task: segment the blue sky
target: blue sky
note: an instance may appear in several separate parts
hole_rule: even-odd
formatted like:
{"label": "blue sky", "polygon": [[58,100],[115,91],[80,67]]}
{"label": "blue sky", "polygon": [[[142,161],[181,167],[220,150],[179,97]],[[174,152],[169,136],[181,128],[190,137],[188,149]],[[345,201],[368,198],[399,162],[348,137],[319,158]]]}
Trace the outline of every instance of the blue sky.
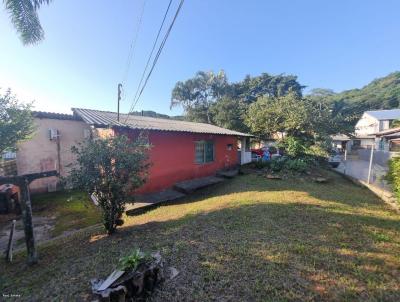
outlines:
{"label": "blue sky", "polygon": [[[337,91],[361,87],[374,79],[400,69],[400,0],[340,0],[332,1],[310,0],[261,0],[257,1],[221,0],[186,0],[179,17],[144,93],[135,110],[152,110],[168,114],[180,114],[180,109],[169,110],[171,91],[177,81],[189,78],[199,70],[225,70],[230,81],[240,81],[246,74],[257,75],[263,72],[275,74],[285,73],[297,75],[301,84],[314,88],[331,88]],[[134,34],[143,0],[72,0],[66,1],[54,0],[51,5],[43,7],[39,13],[46,36],[45,40],[38,45],[26,47],[22,45],[4,10],[4,4],[0,3],[0,86],[3,90],[9,87],[24,101],[35,100],[36,109],[59,112],[68,112],[71,107],[93,108],[103,110],[116,110],[116,91],[118,82],[122,81],[130,43]],[[140,32],[128,80],[125,85],[126,98],[122,104],[122,112],[128,111],[143,68],[167,4],[169,0],[147,0]],[[174,9],[179,0],[174,0]]]}

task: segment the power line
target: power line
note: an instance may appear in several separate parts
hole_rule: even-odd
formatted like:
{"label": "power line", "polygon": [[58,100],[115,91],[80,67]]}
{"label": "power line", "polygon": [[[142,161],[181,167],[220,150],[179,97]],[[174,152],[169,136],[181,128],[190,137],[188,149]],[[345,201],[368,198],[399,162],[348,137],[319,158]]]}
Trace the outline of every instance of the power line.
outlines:
{"label": "power line", "polygon": [[[172,3],[172,0],[169,1],[169,2],[166,10],[161,24],[158,31],[156,38],[154,42],[150,53],[143,72],[135,94],[133,100],[132,104],[129,110],[128,115],[133,111],[135,99],[136,99],[138,92],[142,83],[149,64],[155,48],[156,46],[163,27],[170,8]],[[127,115],[125,122],[127,121],[128,117]]]}
{"label": "power line", "polygon": [[[136,47],[137,40],[140,30],[144,13],[145,5],[147,0],[143,0],[140,12],[138,19],[135,33],[133,37],[132,38],[129,49],[127,59],[125,66],[125,70],[123,74],[122,85],[123,88],[129,74],[130,68],[132,64],[133,59]],[[123,99],[123,101],[126,97],[126,94],[124,92]]]}
{"label": "power line", "polygon": [[155,40],[144,69],[131,106],[128,114],[126,117],[125,122],[126,122],[130,113],[132,112],[140,97],[154,68],[162,49],[165,45],[166,39],[169,35],[170,32],[184,1],[185,0],[181,0],[181,1],[175,14],[174,18],[165,35],[162,41],[155,57],[153,61],[151,69],[149,73],[146,78],[145,82],[141,88],[140,88],[142,84],[144,79],[152,57],[160,35],[163,27],[171,5],[172,0],[170,0],[166,11],[159,29]]}
{"label": "power line", "polygon": [[167,40],[175,22],[179,13],[184,2],[184,0],[181,0],[174,17],[167,31],[156,55],[153,61],[152,66],[141,89],[138,96],[133,105],[133,106],[132,110],[136,105],[140,98],[143,92],[152,73],[164,47]]}

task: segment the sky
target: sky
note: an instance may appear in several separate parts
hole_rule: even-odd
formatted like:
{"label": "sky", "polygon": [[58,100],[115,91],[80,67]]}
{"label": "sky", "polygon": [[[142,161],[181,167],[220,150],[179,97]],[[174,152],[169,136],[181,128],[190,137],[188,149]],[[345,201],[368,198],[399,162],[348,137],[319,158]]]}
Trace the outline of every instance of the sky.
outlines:
{"label": "sky", "polygon": [[[274,74],[292,74],[297,76],[300,83],[307,86],[306,92],[313,88],[329,88],[338,92],[349,89],[362,87],[374,79],[400,69],[400,0],[338,0],[334,1],[304,0],[186,0],[145,90],[134,110],[151,110],[170,115],[182,114],[182,108],[170,109],[171,92],[176,82],[188,79],[200,70],[216,72],[223,69],[231,82],[239,81],[249,74],[255,76],[263,72]],[[0,3],[0,86],[2,94],[8,87],[24,102],[34,101],[35,110],[70,113],[70,108],[75,107],[114,111],[117,107],[117,84],[123,81],[129,49],[138,27],[138,22],[143,0],[72,0],[66,1],[54,0],[51,4],[40,9],[39,14],[46,40],[34,46],[23,46],[4,8],[4,3]],[[129,73],[125,82],[121,112],[128,112],[140,78],[169,0],[146,0],[141,24]],[[169,24],[179,1],[174,0],[168,20]]]}

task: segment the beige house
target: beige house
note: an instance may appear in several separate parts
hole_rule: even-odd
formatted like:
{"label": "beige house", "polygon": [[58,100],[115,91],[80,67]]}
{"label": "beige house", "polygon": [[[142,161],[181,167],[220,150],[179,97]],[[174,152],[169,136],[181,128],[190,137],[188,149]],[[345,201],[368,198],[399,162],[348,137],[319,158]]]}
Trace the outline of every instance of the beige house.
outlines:
{"label": "beige house", "polygon": [[[68,171],[68,165],[75,161],[70,148],[90,136],[90,126],[85,123],[75,116],[67,114],[62,114],[43,112],[33,112],[34,120],[37,127],[34,135],[31,139],[18,144],[18,149],[16,153],[16,159],[18,175],[55,170],[59,172],[61,176],[66,176]],[[57,186],[57,177],[50,177],[37,180],[31,183],[30,187],[32,192],[47,192],[56,190]]]}

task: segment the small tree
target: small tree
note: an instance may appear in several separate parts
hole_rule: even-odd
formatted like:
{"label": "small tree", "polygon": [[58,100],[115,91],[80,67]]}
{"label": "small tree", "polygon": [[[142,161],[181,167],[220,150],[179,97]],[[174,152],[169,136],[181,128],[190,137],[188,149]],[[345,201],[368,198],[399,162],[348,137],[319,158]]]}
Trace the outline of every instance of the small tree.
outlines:
{"label": "small tree", "polygon": [[11,92],[12,91],[8,90],[4,95],[0,95],[0,155],[7,149],[15,147],[17,142],[29,138],[33,133],[35,129],[31,112],[31,104],[21,104]]}
{"label": "small tree", "polygon": [[77,156],[77,162],[76,166],[72,168],[68,179],[71,183],[73,187],[82,189],[86,191],[90,194],[94,193],[97,198],[103,214],[103,224],[108,233],[112,234],[120,223],[120,219],[124,211],[125,204],[130,193],[144,184],[145,182],[149,165],[147,152],[149,147],[144,136],[140,135],[137,139],[131,140],[123,135],[103,139],[91,140],[72,148],[72,152]]}

